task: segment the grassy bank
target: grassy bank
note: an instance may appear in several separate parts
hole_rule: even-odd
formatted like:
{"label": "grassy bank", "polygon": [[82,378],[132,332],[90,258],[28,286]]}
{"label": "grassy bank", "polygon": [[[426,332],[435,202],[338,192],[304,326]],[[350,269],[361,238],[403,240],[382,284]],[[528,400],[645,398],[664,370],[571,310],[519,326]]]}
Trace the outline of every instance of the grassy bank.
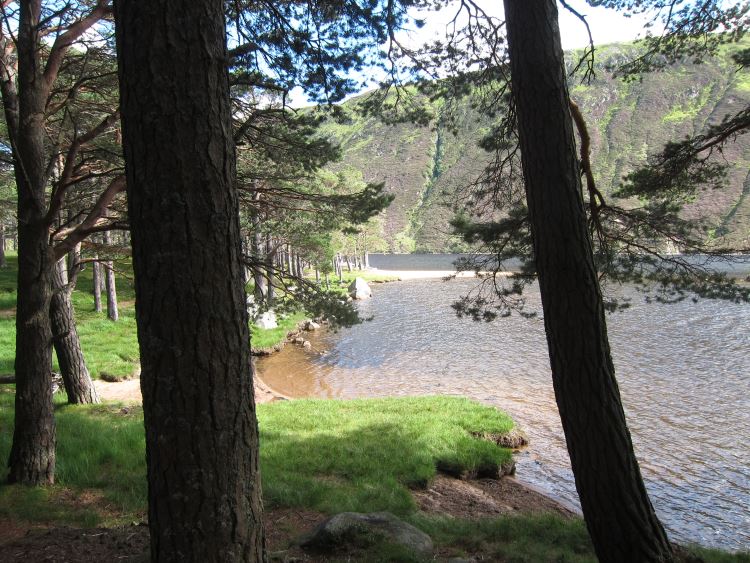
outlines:
{"label": "grassy bank", "polygon": [[[408,487],[426,484],[434,475],[439,464],[468,470],[502,464],[510,459],[509,451],[490,442],[472,437],[471,432],[503,434],[513,427],[511,419],[503,413],[464,399],[437,397],[342,401],[306,400],[258,405],[258,415],[261,432],[265,503],[271,507],[304,507],[324,512],[388,510],[404,516],[415,511]],[[57,482],[61,489],[97,491],[92,497],[104,499],[119,519],[131,520],[144,513],[146,498],[142,408],[109,404],[86,406],[64,405],[64,395],[56,396],[56,418],[58,422],[58,451]],[[13,428],[13,393],[7,389],[0,396],[0,459],[7,459]],[[34,513],[14,506],[22,507],[26,502],[14,503],[27,493],[35,496],[34,490],[0,486],[0,515],[27,519]],[[47,511],[36,511],[38,517],[47,518]]]}
{"label": "grassy bank", "polygon": [[[439,465],[469,470],[500,464],[508,460],[510,452],[473,434],[504,434],[513,428],[513,421],[505,414],[465,399],[440,397],[342,401],[305,400],[258,405],[261,436],[261,463],[265,509],[309,510],[329,514],[345,511],[391,511],[432,535],[441,555],[454,556],[480,553],[489,560],[594,562],[595,558],[582,520],[550,516],[519,516],[477,520],[430,516],[418,511],[409,489],[422,487],[433,478]],[[78,407],[64,405],[64,397],[58,394],[56,409],[58,425],[58,478],[56,486],[44,490],[0,484],[0,517],[20,522],[81,526],[126,524],[146,518],[146,489],[142,409],[114,404]],[[0,459],[7,459],[13,427],[13,393],[0,391]],[[748,556],[701,550],[706,561],[750,561]],[[377,560],[417,561],[409,555],[389,556]]]}
{"label": "grassy bank", "polygon": [[[441,552],[457,555],[480,550],[489,554],[512,553],[516,561],[594,561],[583,523],[550,516],[506,518],[476,522],[430,516],[418,512],[409,488],[421,487],[434,477],[438,464],[469,470],[504,463],[510,459],[510,452],[490,442],[473,437],[472,433],[501,434],[513,429],[513,421],[503,413],[465,399],[436,397],[339,401],[308,400],[259,405],[258,412],[261,435],[261,469],[263,478],[264,506],[269,510],[287,508],[332,514],[344,511],[392,511],[431,534]],[[81,526],[114,525],[144,520],[146,511],[145,450],[141,409],[113,404],[78,407],[67,406],[58,394],[56,409],[58,425],[58,484],[45,490],[0,484],[0,517],[20,522]],[[13,393],[7,391],[0,394],[0,459],[7,458],[12,432]],[[364,560],[417,561],[411,554],[380,550],[377,557]]]}

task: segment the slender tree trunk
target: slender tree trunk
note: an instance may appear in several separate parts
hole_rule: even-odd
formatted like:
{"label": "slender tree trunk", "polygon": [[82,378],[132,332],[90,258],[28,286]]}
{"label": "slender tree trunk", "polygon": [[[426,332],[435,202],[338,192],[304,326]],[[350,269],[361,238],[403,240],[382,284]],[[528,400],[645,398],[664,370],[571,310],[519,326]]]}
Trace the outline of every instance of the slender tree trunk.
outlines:
{"label": "slender tree trunk", "polygon": [[366,251],[365,251],[363,259],[365,269],[369,269],[370,268],[369,263],[369,253]]}
{"label": "slender tree trunk", "polygon": [[238,199],[235,188],[235,155],[232,141],[223,1],[219,0],[117,0],[115,9],[123,130],[137,304],[136,309],[140,345],[149,491],[149,519],[152,561],[238,562],[265,561],[259,460],[246,296],[242,281]]}
{"label": "slender tree trunk", "polygon": [[92,269],[92,287],[94,299],[95,310],[98,314],[102,312],[101,290],[102,286],[102,266],[99,260],[98,253],[94,258]]}
{"label": "slender tree trunk", "polygon": [[290,276],[294,274],[293,265],[293,255],[291,247],[287,243],[284,257],[286,263],[285,267]]}
{"label": "slender tree trunk", "polygon": [[343,282],[343,262],[342,258],[340,254],[337,254],[336,259],[337,274],[339,279],[339,282]]}
{"label": "slender tree trunk", "polygon": [[[117,300],[115,271],[111,260],[105,262],[104,266],[105,274],[105,281],[107,304],[107,315],[109,319],[115,322],[119,320],[119,313]],[[109,231],[104,231],[104,242],[107,246],[111,244],[111,236]]]}
{"label": "slender tree trunk", "polygon": [[65,280],[64,272],[65,268],[65,260],[61,259],[52,274],[53,290],[50,307],[50,315],[53,338],[53,345],[56,353],[69,403],[76,404],[98,403],[99,399],[95,388],[86,365],[75,323],[73,307],[71,301],[72,285]]}
{"label": "slender tree trunk", "polygon": [[510,52],[513,94],[516,106],[527,199],[532,229],[554,388],[584,516],[599,559],[604,562],[636,562],[666,561],[671,559],[670,545],[645,490],[624,415],[609,346],[604,311],[581,194],[581,180],[570,112],[555,0],[526,1],[504,0]]}
{"label": "slender tree trunk", "polygon": [[0,223],[0,267],[5,267],[6,265],[5,245],[6,245],[5,227],[5,223]]}
{"label": "slender tree trunk", "polygon": [[266,269],[267,285],[266,297],[268,306],[272,305],[275,299],[275,290],[274,279],[275,275],[274,264],[274,259],[275,253],[273,249],[273,239],[269,233],[266,237],[266,247],[267,265]]}
{"label": "slender tree trunk", "polygon": [[263,239],[261,229],[261,220],[259,208],[261,194],[256,190],[253,194],[252,198],[255,203],[255,207],[251,212],[252,231],[251,242],[251,254],[253,257],[255,265],[253,269],[254,286],[254,293],[257,304],[262,303],[265,298],[266,290],[266,280],[263,274],[263,270],[260,266],[261,261],[261,257],[265,255],[263,247]]}
{"label": "slender tree trunk", "polygon": [[[79,267],[80,259],[81,243],[79,242],[73,246],[72,250],[67,254],[67,270],[72,274],[73,271]],[[67,220],[71,224],[74,216],[72,209],[68,209],[67,214]]]}
{"label": "slender tree trunk", "polygon": [[318,268],[316,266],[315,270],[315,274],[316,284],[320,285],[320,272]]}
{"label": "slender tree trunk", "polygon": [[16,101],[11,83],[3,83],[3,98],[7,124],[13,138],[15,176],[18,194],[18,267],[15,371],[16,375],[15,426],[9,462],[9,481],[36,485],[54,483],[56,433],[52,407],[50,302],[51,296],[51,275],[55,262],[49,240],[45,186],[47,181],[46,173],[44,123],[47,94],[38,55],[39,49],[38,27],[40,8],[36,2],[20,2],[18,48],[18,87]]}

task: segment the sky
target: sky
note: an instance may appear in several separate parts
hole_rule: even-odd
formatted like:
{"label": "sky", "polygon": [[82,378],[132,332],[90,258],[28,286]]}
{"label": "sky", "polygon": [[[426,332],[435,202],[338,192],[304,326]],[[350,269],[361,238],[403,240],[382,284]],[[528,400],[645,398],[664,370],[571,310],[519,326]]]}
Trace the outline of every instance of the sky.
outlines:
{"label": "sky", "polygon": [[[635,18],[627,18],[617,11],[601,7],[595,8],[590,6],[583,0],[568,0],[568,4],[581,14],[587,17],[595,43],[600,44],[629,41],[634,39],[643,32],[646,19],[641,17]],[[585,28],[579,19],[558,4],[563,49],[583,48],[588,42],[588,36]],[[437,36],[444,35],[446,26],[455,11],[455,3],[453,8],[446,8],[440,11],[420,16],[427,20],[427,25],[417,32],[403,33],[403,37],[408,37],[412,44],[417,45]],[[487,13],[502,19],[502,4],[500,0],[475,0]]]}
{"label": "sky", "polygon": [[[568,0],[568,4],[579,13],[585,16],[590,26],[595,45],[629,41],[636,39],[644,33],[644,26],[647,20],[642,17],[627,18],[617,11],[601,7],[595,8],[590,6],[583,0]],[[444,37],[447,25],[455,13],[457,4],[453,3],[439,12],[420,12],[415,16],[425,20],[426,24],[423,28],[400,32],[398,38],[408,46],[417,47],[431,40]],[[585,47],[589,43],[586,29],[579,19],[558,4],[561,35],[563,48],[567,50]],[[488,13],[502,20],[502,2],[498,0],[474,0]],[[301,107],[309,104],[300,89],[291,92],[290,101],[292,107]],[[376,87],[379,77],[378,73],[373,73],[371,85],[361,91],[365,91]],[[361,74],[357,79],[362,80]]]}

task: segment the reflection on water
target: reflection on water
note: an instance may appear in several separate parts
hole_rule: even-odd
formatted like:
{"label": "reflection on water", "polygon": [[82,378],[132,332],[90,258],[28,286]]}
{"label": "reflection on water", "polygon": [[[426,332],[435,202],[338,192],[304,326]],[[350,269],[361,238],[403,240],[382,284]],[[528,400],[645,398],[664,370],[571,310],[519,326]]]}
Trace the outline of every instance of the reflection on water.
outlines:
{"label": "reflection on water", "polygon": [[[748,336],[750,307],[711,301],[670,305],[643,304],[636,297],[632,309],[609,317],[609,333],[622,394],[637,454],[655,507],[674,539],[733,549],[750,549],[750,421]],[[292,396],[350,397],[431,394],[464,395],[502,408],[512,414],[530,437],[531,446],[518,457],[518,476],[571,503],[578,504],[551,384],[543,320],[512,317],[487,324],[455,319],[449,303],[472,286],[474,280],[415,280],[373,286],[374,298],[359,305],[364,318],[373,314],[374,320],[336,333],[312,334],[312,351],[288,345],[282,353],[257,361],[262,376],[273,387]],[[529,305],[541,311],[538,294],[534,288],[529,293]]]}

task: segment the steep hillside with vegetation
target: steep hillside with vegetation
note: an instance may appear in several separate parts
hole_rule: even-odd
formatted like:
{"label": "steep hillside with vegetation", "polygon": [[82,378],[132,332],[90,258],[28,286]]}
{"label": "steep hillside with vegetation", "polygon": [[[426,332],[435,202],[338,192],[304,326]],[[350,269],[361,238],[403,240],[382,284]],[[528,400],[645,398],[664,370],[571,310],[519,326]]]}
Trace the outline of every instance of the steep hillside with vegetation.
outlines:
{"label": "steep hillside with vegetation", "polygon": [[[363,101],[364,95],[345,104],[349,117],[347,124],[327,124],[324,133],[340,143],[344,154],[342,165],[362,169],[366,181],[383,181],[396,199],[383,218],[384,235],[393,252],[461,250],[451,235],[448,221],[453,213],[450,208],[462,188],[478,177],[491,156],[477,145],[491,129],[493,121],[474,110],[470,98],[463,99],[452,112],[458,118],[450,128],[441,117],[445,111],[444,102],[424,102],[433,116],[428,126],[403,123],[388,125],[372,117],[364,117],[356,111]],[[605,195],[611,194],[619,185],[624,175],[645,162],[648,156],[660,150],[668,140],[678,140],[695,133],[750,104],[750,72],[738,70],[730,55],[740,46],[726,47],[718,57],[700,65],[686,63],[674,66],[663,72],[644,75],[641,81],[624,82],[605,69],[625,60],[634,50],[633,45],[611,45],[598,49],[597,77],[588,85],[571,80],[571,93],[586,118],[592,139],[592,162],[598,185]],[[722,157],[731,165],[724,189],[704,191],[684,208],[685,217],[705,219],[710,226],[706,236],[725,243],[748,246],[750,239],[750,136],[740,136],[723,153]],[[574,61],[577,53],[570,53],[569,60]]]}

